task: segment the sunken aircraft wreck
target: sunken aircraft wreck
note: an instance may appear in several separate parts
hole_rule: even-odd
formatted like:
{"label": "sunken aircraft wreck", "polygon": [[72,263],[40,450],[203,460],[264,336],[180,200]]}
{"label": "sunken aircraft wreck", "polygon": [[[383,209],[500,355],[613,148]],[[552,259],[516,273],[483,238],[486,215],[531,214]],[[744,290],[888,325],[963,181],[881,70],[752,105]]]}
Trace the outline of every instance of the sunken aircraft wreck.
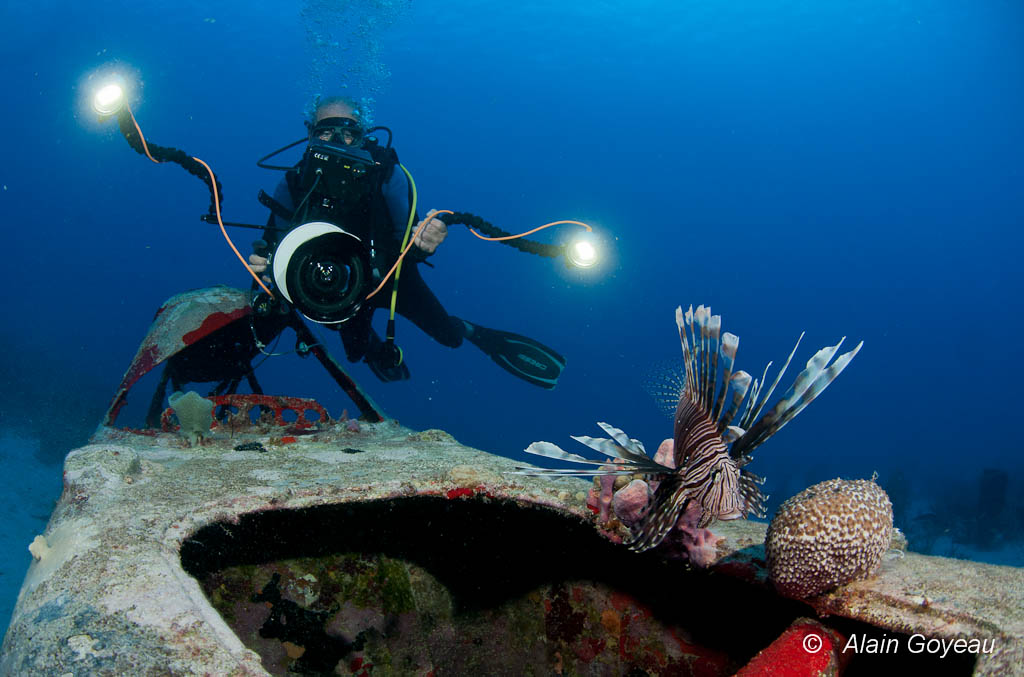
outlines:
{"label": "sunken aircraft wreck", "polygon": [[[671,547],[671,522],[648,527],[637,548],[621,490],[652,477],[601,474],[592,483],[569,476],[529,477],[515,461],[464,446],[440,430],[412,431],[387,418],[324,350],[317,358],[356,402],[360,415],[331,417],[319,403],[296,397],[236,393],[229,382],[217,396],[175,396],[173,410],[151,407],[144,428],[119,427],[116,420],[132,386],[145,374],[165,364],[160,389],[186,379],[188,365],[173,357],[224,332],[247,328],[245,293],[219,287],[173,299],[161,310],[90,443],[65,458],[63,493],[46,529],[30,546],[33,555],[0,656],[0,673],[11,675],[563,674],[754,675],[854,675],[874,670],[973,675],[1019,675],[1024,661],[1024,576],[1020,569],[897,552],[888,543],[875,569],[831,587],[772,582],[770,559],[790,555],[789,563],[804,564],[782,538],[775,556],[765,550],[767,523],[743,519],[687,524],[701,557],[695,562]],[[801,506],[846,505],[858,491],[885,505],[869,488],[826,486],[798,502]],[[615,429],[602,448],[619,439],[636,455],[634,442]],[[630,460],[611,453],[606,466]],[[708,385],[708,371],[691,385]],[[795,507],[788,519],[806,519]]]}

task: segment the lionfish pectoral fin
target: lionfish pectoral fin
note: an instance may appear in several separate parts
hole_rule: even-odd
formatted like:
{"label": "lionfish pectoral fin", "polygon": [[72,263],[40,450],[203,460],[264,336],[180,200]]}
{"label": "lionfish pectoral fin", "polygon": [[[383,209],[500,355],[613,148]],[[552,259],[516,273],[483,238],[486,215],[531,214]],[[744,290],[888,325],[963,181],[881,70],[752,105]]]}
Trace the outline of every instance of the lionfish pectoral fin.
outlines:
{"label": "lionfish pectoral fin", "polygon": [[630,550],[641,552],[651,549],[659,545],[675,525],[687,504],[687,489],[679,476],[675,474],[661,482],[656,491],[651,506],[629,541],[625,543]]}
{"label": "lionfish pectoral fin", "polygon": [[630,439],[624,432],[607,424],[601,423],[602,429],[613,435],[614,439],[573,436],[575,440],[608,457],[604,460],[593,460],[564,450],[552,443],[542,441],[530,444],[524,452],[560,461],[567,461],[575,464],[592,466],[588,468],[553,468],[517,467],[516,472],[506,473],[536,476],[582,476],[618,475],[639,473],[646,474],[672,474],[673,469],[658,463],[646,455],[646,451],[639,441]]}
{"label": "lionfish pectoral fin", "polygon": [[597,461],[567,452],[556,445],[544,441],[531,443],[524,452],[544,457],[594,467],[586,468],[543,468],[527,466],[517,466],[516,471],[504,473],[534,476],[586,476],[616,474],[627,474],[635,471],[622,465],[610,466],[610,461]]}
{"label": "lionfish pectoral fin", "polygon": [[553,443],[542,441],[531,443],[524,451],[528,453],[558,460],[562,460],[579,463],[589,463],[593,460],[578,455],[567,452]]}
{"label": "lionfish pectoral fin", "polygon": [[741,469],[740,473],[739,488],[744,504],[744,515],[748,514],[752,514],[759,518],[766,518],[766,513],[764,505],[768,497],[761,492],[760,487],[765,482],[764,478],[746,470]]}
{"label": "lionfish pectoral fin", "polygon": [[630,439],[623,431],[600,421],[598,425],[607,433],[611,435],[612,439],[602,438],[596,438],[588,436],[572,436],[573,439],[611,458],[624,458],[634,462],[645,463],[651,460],[643,446],[638,440]]}
{"label": "lionfish pectoral fin", "polygon": [[598,422],[597,424],[603,430],[622,447],[630,451],[640,455],[646,456],[647,452],[642,443],[638,440],[630,438],[625,432],[604,422]]}

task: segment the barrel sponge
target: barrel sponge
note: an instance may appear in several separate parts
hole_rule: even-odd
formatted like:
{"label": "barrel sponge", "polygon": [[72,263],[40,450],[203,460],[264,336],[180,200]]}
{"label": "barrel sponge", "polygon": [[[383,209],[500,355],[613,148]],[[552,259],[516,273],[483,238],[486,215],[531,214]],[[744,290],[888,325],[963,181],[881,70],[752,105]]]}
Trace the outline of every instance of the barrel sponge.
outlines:
{"label": "barrel sponge", "polygon": [[169,396],[168,400],[178,419],[182,434],[187,436],[192,444],[196,444],[198,440],[209,432],[213,419],[213,403],[192,390],[184,394],[179,391]]}
{"label": "barrel sponge", "polygon": [[870,577],[876,572],[889,546],[893,529],[893,516],[891,503],[885,491],[872,480],[847,480],[835,479],[814,485],[783,503],[769,525],[765,544],[769,575],[779,593],[792,598],[805,598],[821,594],[839,585]]}

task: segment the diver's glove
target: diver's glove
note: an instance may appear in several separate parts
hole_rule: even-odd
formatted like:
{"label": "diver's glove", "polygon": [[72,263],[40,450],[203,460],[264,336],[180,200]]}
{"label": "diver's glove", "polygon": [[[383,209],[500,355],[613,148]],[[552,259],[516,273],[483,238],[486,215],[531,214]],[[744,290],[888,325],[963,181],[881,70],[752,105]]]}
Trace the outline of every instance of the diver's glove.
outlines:
{"label": "diver's glove", "polygon": [[426,224],[413,241],[415,247],[422,251],[424,257],[432,255],[447,236],[448,232],[448,227],[442,220],[433,217],[438,213],[437,210],[430,210],[427,214],[425,218],[416,225],[417,230],[425,221]]}
{"label": "diver's glove", "polygon": [[[269,259],[254,253],[255,254],[250,254],[248,258],[249,264],[253,271],[258,274],[266,272],[269,264]],[[262,275],[262,280],[268,284],[272,282],[271,278],[266,275]]]}

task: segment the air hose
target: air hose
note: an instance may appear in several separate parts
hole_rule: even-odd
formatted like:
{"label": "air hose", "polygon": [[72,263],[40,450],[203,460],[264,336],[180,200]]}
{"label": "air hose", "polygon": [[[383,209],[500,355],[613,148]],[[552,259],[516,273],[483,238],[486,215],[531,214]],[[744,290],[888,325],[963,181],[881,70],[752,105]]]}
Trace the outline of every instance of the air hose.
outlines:
{"label": "air hose", "polygon": [[[185,152],[177,148],[160,146],[144,140],[128,107],[126,105],[118,115],[118,122],[120,131],[131,147],[141,155],[146,155],[158,162],[174,162],[205,183],[210,192],[211,200],[208,214],[215,215],[217,210],[217,198],[210,178],[211,174],[204,165]],[[220,181],[216,180],[216,191],[222,203],[224,195]]]}
{"label": "air hose", "polygon": [[516,236],[501,229],[480,217],[471,213],[459,212],[438,214],[436,217],[448,226],[461,224],[484,233],[488,238],[493,239],[524,252],[551,258],[558,258],[564,254],[566,248],[562,245],[553,245],[529,240]]}

